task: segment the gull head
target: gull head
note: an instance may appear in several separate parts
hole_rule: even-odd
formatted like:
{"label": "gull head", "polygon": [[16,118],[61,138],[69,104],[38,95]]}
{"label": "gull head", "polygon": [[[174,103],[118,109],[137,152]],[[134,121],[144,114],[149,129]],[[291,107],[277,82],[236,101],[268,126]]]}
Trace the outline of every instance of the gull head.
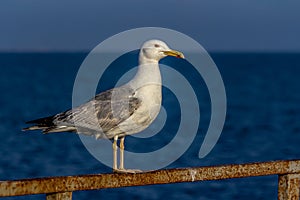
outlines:
{"label": "gull head", "polygon": [[148,40],[150,41],[146,41],[142,46],[140,52],[140,59],[145,60],[147,60],[157,62],[161,59],[167,56],[173,56],[179,58],[184,58],[183,52],[182,54],[181,52],[174,50],[170,49],[166,43],[160,40]]}

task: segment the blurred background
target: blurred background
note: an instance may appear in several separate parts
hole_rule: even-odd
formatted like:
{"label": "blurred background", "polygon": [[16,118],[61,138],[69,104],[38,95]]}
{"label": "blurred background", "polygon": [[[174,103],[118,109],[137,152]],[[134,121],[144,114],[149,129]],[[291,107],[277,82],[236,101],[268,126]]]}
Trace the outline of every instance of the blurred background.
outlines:
{"label": "blurred background", "polygon": [[[293,0],[254,1],[240,0],[217,1],[213,0],[197,1],[136,1],[91,1],[67,0],[63,1],[13,0],[2,0],[0,7],[0,93],[0,180],[99,173],[110,173],[111,169],[102,164],[87,151],[76,134],[66,133],[43,135],[38,132],[26,133],[21,131],[26,121],[45,116],[52,115],[71,108],[73,84],[79,67],[89,52],[102,41],[115,34],[130,29],[149,26],[169,28],[183,33],[195,39],[206,49],[218,67],[223,79],[227,95],[227,116],[223,132],[215,148],[203,159],[198,158],[199,145],[203,141],[210,118],[210,101],[206,86],[200,75],[187,67],[183,73],[193,86],[197,94],[201,111],[201,119],[197,136],[191,146],[182,157],[166,168],[218,165],[300,158],[299,142],[300,138],[300,80],[300,24],[299,1]],[[193,183],[112,189],[97,191],[74,192],[73,199],[101,199],[105,198],[118,199],[256,199],[277,199],[277,176],[262,177]],[[164,106],[168,115],[168,120],[161,134],[145,139],[130,138],[125,142],[129,150],[139,152],[147,145],[159,148],[174,137],[178,116],[178,103],[170,91],[164,90]],[[120,75],[118,67],[111,65],[106,77],[101,89],[113,87]],[[124,67],[128,70],[137,64],[137,51],[128,55],[128,64]],[[160,62],[181,70],[174,58],[165,58]],[[45,199],[44,194],[24,197],[11,197],[6,199]],[[109,78],[112,73],[116,76],[110,83]]]}

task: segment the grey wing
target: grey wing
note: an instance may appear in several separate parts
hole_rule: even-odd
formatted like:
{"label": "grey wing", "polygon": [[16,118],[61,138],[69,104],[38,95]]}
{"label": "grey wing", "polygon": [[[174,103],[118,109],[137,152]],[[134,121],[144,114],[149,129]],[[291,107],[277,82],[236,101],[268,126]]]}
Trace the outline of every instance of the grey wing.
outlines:
{"label": "grey wing", "polygon": [[57,115],[55,117],[54,123],[61,126],[69,126],[72,124],[76,130],[76,132],[82,133],[88,135],[96,135],[96,137],[105,137],[108,135],[109,131],[115,128],[122,122],[129,118],[140,105],[142,101],[134,96],[134,92],[131,88],[125,87],[121,87],[119,88],[115,88],[101,93],[95,96],[95,98],[88,102],[80,106],[73,109]]}

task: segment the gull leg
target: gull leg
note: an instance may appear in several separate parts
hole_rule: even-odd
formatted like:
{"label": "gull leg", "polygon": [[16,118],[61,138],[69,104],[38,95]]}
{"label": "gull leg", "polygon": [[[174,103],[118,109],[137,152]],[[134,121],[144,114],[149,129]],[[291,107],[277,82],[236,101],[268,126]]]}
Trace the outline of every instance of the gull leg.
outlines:
{"label": "gull leg", "polygon": [[122,137],[120,140],[120,162],[119,169],[122,169],[120,170],[124,169],[124,143],[125,137]]}
{"label": "gull leg", "polygon": [[114,136],[114,141],[112,146],[113,148],[113,169],[114,171],[117,170],[117,151],[118,147],[117,144],[118,136]]}
{"label": "gull leg", "polygon": [[125,137],[122,137],[120,140],[120,162],[119,169],[114,169],[114,172],[123,173],[140,173],[143,171],[136,169],[124,169],[124,147],[125,147],[124,143]]}

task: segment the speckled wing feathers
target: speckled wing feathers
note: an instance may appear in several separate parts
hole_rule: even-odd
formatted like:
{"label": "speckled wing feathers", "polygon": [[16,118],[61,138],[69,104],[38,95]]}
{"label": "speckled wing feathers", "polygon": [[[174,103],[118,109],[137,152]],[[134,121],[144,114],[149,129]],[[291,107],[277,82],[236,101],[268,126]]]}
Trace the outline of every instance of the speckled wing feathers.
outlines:
{"label": "speckled wing feathers", "polygon": [[115,88],[101,93],[95,96],[95,98],[84,104],[80,106],[56,115],[47,118],[43,118],[36,120],[31,121],[30,123],[35,123],[35,129],[43,129],[43,133],[58,132],[67,131],[76,132],[88,135],[94,135],[98,137],[110,137],[109,131],[116,128],[119,124],[129,118],[134,112],[141,104],[140,99],[134,97],[134,90],[128,87],[124,87]]}

